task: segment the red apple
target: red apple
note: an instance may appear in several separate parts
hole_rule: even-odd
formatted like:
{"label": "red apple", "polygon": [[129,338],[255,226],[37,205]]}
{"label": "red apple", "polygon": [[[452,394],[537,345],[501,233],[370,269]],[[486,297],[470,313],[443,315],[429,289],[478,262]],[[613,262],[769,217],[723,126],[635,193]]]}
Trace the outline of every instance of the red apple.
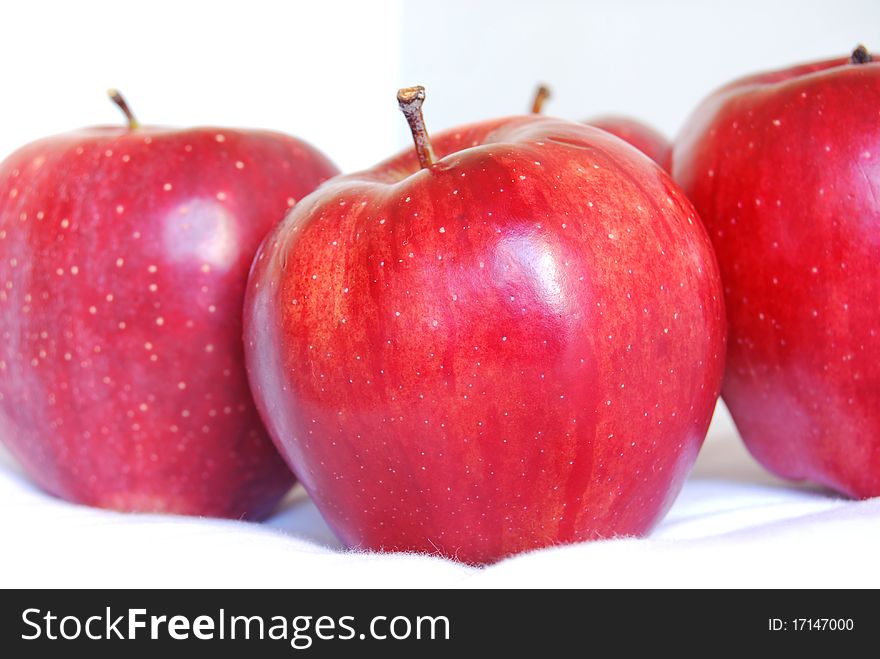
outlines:
{"label": "red apple", "polygon": [[232,517],[267,515],[294,480],[265,434],[247,386],[241,339],[241,308],[249,264],[261,239],[296,201],[337,170],[312,146],[279,133],[221,128],[174,129],[138,126],[119,95],[113,97],[129,116],[131,127],[94,127],[27,144],[0,165],[0,436],[34,481],[50,493],[76,502],[127,511],[153,511]]}
{"label": "red apple", "polygon": [[660,519],[676,495],[704,438],[720,385],[725,337],[721,284],[708,238],[692,207],[671,179],[642,155],[602,131],[564,120],[527,116],[488,121],[443,133],[430,142],[421,120],[422,88],[402,90],[398,98],[411,124],[417,148],[361,173],[334,179],[301,202],[263,243],[253,266],[245,304],[245,349],[253,393],[273,438],[340,539],[353,548],[435,552],[471,563],[484,563],[532,548],[612,536],[644,534]]}
{"label": "red apple", "polygon": [[854,497],[880,496],[880,200],[880,67],[861,46],[850,58],[824,61],[745,78],[716,91],[698,108],[674,146],[673,171],[706,223],[718,256],[725,288],[730,335],[724,398],[743,437],[754,456],[770,470],[786,478],[812,480]]}
{"label": "red apple", "polygon": [[620,138],[638,149],[667,171],[671,172],[671,165],[672,145],[666,137],[653,128],[640,121],[628,117],[615,115],[608,115],[585,120],[584,123],[606,131]]}
{"label": "red apple", "polygon": [[[606,131],[632,145],[650,158],[668,172],[671,172],[671,158],[672,146],[669,140],[655,129],[638,120],[629,117],[616,115],[608,115],[585,120],[583,123]],[[532,108],[533,114],[539,114],[542,110],[544,104],[551,94],[548,87],[540,85],[536,92]]]}

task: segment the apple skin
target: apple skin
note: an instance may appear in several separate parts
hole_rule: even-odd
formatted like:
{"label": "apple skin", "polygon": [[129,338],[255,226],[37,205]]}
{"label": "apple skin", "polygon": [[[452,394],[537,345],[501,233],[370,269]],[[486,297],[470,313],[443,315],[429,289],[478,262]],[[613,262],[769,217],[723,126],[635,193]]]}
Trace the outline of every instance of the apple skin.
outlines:
{"label": "apple skin", "polygon": [[674,175],[699,211],[714,244],[722,272],[730,331],[723,397],[749,450],[767,469],[787,479],[809,479],[857,499],[880,495],[880,216],[880,63],[853,64],[843,58],[747,77],[716,91],[697,109],[676,142],[673,157]]}
{"label": "apple skin", "polygon": [[430,552],[480,565],[519,552],[557,544],[649,532],[672,503],[703,442],[721,383],[726,331],[719,275],[707,236],[691,205],[668,175],[643,155],[605,132],[564,120],[533,116],[490,121],[439,134],[433,141],[439,161],[423,170],[409,151],[368,171],[334,179],[303,200],[262,244],[252,269],[245,302],[245,349],[252,390],[270,434],[332,528],[347,546],[361,549]]}
{"label": "apple skin", "polygon": [[652,127],[632,118],[614,115],[609,115],[586,120],[583,123],[606,131],[622,139],[638,149],[662,167],[666,172],[671,172],[671,164],[672,144],[666,137]]}
{"label": "apple skin", "polygon": [[295,481],[262,427],[247,385],[241,338],[241,310],[248,268],[259,243],[293,203],[336,172],[335,167],[311,146],[283,134],[222,128],[187,129],[99,127],[52,137],[27,145],[0,164],[0,437],[35,482],[51,494],[75,502],[124,511],[161,512],[236,518],[266,516]]}

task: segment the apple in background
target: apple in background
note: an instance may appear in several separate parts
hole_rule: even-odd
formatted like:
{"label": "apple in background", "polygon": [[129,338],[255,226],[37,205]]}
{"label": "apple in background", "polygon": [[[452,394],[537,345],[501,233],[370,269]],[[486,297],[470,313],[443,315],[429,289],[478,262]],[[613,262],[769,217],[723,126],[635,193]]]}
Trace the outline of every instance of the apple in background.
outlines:
{"label": "apple in background", "polygon": [[721,282],[707,236],[690,203],[667,174],[619,140],[591,127],[553,118],[526,116],[489,121],[452,130],[429,140],[421,116],[422,88],[400,91],[399,102],[410,123],[416,147],[365,172],[336,178],[302,201],[264,241],[251,271],[245,305],[245,348],[252,390],[269,432],[327,520],[346,545],[363,549],[431,552],[480,564],[530,549],[597,538],[644,534],[658,522],[677,494],[705,436],[721,382],[725,335]]}
{"label": "apple in background", "polygon": [[584,123],[606,131],[622,139],[638,149],[667,171],[671,172],[672,145],[666,137],[653,128],[640,121],[622,116],[610,115],[587,119]]}
{"label": "apple in background", "polygon": [[[655,129],[642,122],[629,117],[614,115],[608,115],[585,120],[583,123],[606,131],[616,136],[640,150],[667,171],[671,173],[671,160],[672,146],[669,140]],[[533,114],[539,114],[542,110],[544,103],[551,95],[549,88],[544,85],[540,85],[536,92],[532,108]]]}
{"label": "apple in background", "polygon": [[241,309],[248,268],[259,243],[292,204],[338,170],[320,153],[297,139],[273,132],[219,128],[176,129],[139,126],[118,92],[111,95],[129,117],[130,126],[92,128],[44,139],[27,145],[0,164],[0,437],[36,483],[52,494],[75,502],[126,511],[161,512],[231,517],[266,516],[294,481],[263,429],[247,385],[241,338]]}
{"label": "apple in background", "polygon": [[743,78],[713,93],[695,112],[675,144],[673,163],[675,176],[701,214],[716,249],[724,283],[730,331],[728,366],[722,394],[749,449],[770,471],[789,479],[809,479],[854,497],[880,496],[880,200],[880,63],[872,63],[868,52],[861,46],[851,56]]}

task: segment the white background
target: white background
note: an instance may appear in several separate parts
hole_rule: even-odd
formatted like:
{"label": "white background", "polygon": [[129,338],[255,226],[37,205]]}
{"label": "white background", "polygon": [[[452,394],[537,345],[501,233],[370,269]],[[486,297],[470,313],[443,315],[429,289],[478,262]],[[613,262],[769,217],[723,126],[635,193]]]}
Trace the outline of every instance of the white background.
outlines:
{"label": "white background", "polygon": [[408,136],[394,97],[398,87],[420,83],[428,88],[426,118],[434,131],[465,122],[526,111],[536,84],[545,80],[555,91],[546,111],[575,120],[608,112],[623,112],[646,120],[672,136],[702,96],[734,76],[804,60],[845,54],[861,41],[880,50],[880,1],[866,0],[611,1],[540,0],[425,0],[217,1],[153,0],[52,2],[35,0],[4,4],[0,33],[0,59],[3,79],[0,154],[33,139],[87,125],[120,121],[119,111],[106,100],[105,90],[112,86],[123,90],[143,123],[240,125],[275,128],[301,136],[318,145],[345,170],[367,167],[407,144]]}
{"label": "white background", "polygon": [[[702,2],[481,0],[269,2],[194,2],[154,0],[145,2],[25,2],[5,4],[0,25],[0,59],[3,79],[0,153],[5,154],[29,140],[86,125],[120,122],[118,111],[105,99],[106,87],[122,88],[143,123],[239,125],[274,128],[298,135],[320,147],[345,170],[366,167],[407,145],[409,138],[394,101],[397,87],[421,83],[429,89],[425,111],[430,130],[527,109],[536,83],[545,80],[556,92],[546,111],[576,120],[614,111],[635,115],[673,136],[702,96],[734,76],[800,61],[844,54],[861,41],[880,50],[880,3],[875,0]],[[879,503],[848,504],[823,492],[784,485],[762,471],[745,453],[726,414],[721,413],[689,484],[653,540],[606,543],[542,553],[480,571],[431,559],[342,556],[312,506],[299,497],[267,526],[99,514],[45,498],[26,484],[0,448],[0,585],[442,585],[464,583],[502,585],[880,585],[865,575],[864,563],[877,561]],[[847,560],[827,562],[836,553]]]}

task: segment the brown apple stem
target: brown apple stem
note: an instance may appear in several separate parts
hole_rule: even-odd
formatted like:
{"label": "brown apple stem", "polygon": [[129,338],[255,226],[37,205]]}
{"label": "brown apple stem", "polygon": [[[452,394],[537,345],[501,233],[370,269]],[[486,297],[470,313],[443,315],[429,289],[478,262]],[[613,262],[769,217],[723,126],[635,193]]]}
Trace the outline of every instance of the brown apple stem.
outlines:
{"label": "brown apple stem", "polygon": [[399,106],[409,125],[421,168],[430,168],[436,159],[425,124],[421,108],[425,98],[425,88],[420,86],[399,89],[397,96]]}
{"label": "brown apple stem", "polygon": [[127,102],[120,92],[116,89],[108,89],[108,95],[112,102],[118,106],[124,114],[127,119],[129,129],[134,130],[139,128],[140,124],[134,115]]}
{"label": "brown apple stem", "polygon": [[864,45],[859,44],[853,51],[851,57],[851,63],[856,64],[864,64],[872,61],[872,56]]}
{"label": "brown apple stem", "polygon": [[532,114],[540,114],[542,111],[544,103],[550,98],[551,94],[550,90],[546,85],[540,84],[535,93],[531,111]]}

